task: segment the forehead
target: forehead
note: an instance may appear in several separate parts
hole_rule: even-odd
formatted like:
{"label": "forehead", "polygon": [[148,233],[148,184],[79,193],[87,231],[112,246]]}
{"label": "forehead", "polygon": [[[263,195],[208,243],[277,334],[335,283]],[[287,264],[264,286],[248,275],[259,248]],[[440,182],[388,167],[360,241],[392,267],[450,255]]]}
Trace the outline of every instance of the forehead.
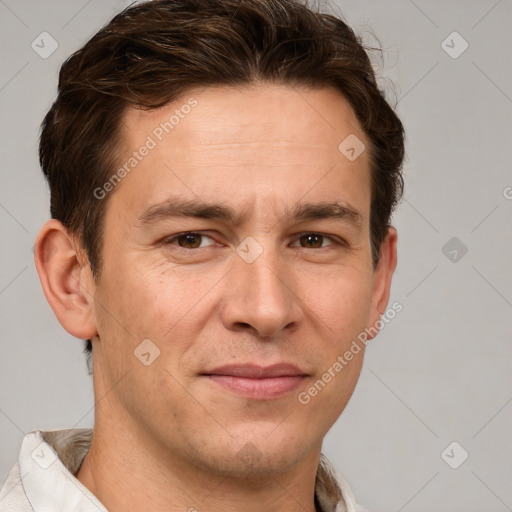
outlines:
{"label": "forehead", "polygon": [[[148,110],[128,108],[124,114],[121,133],[127,144],[136,143],[141,130],[159,139],[172,134],[175,143],[192,147],[196,145],[231,143],[236,139],[240,142],[250,143],[255,134],[258,142],[275,144],[288,142],[305,145],[319,144],[330,150],[337,150],[337,140],[353,133],[365,137],[351,106],[341,93],[333,88],[309,89],[287,85],[253,84],[238,87],[221,86],[193,89],[177,98],[172,103],[158,109]],[[275,131],[280,128],[280,140],[274,140]]]}
{"label": "forehead", "polygon": [[310,90],[288,86],[266,85],[253,85],[245,87],[212,87],[201,90],[191,90],[164,107],[149,111],[127,109],[121,127],[121,165],[131,158],[138,158],[136,164],[122,183],[115,195],[127,193],[140,208],[147,208],[176,192],[205,201],[221,199],[234,203],[247,204],[267,199],[275,205],[288,197],[295,202],[306,194],[312,199],[315,194],[325,200],[338,201],[338,195],[356,195],[363,203],[369,196],[369,151],[365,151],[355,160],[350,160],[339,148],[347,138],[356,137],[362,146],[368,148],[368,142],[350,105],[338,91],[329,88]]}

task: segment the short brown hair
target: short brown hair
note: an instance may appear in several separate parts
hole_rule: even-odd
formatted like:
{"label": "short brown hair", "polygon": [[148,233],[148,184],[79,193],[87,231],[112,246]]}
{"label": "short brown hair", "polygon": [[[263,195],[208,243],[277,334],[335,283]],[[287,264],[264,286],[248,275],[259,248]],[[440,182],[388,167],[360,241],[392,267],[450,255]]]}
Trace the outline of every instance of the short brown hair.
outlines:
{"label": "short brown hair", "polygon": [[402,124],[378,87],[366,49],[350,27],[337,17],[314,10],[300,0],[154,0],[129,7],[116,16],[63,64],[59,74],[58,96],[43,122],[39,148],[40,162],[51,190],[51,215],[77,236],[86,252],[94,276],[98,277],[101,266],[102,222],[107,200],[98,200],[93,191],[108,181],[116,169],[119,127],[121,118],[127,107],[153,109],[165,105],[191,88],[224,85],[238,86],[261,82],[318,88],[333,85],[350,103],[370,143],[372,187],[370,225],[373,264],[378,263],[380,247],[386,235],[392,212],[403,193],[402,163],[404,155],[404,134]]}

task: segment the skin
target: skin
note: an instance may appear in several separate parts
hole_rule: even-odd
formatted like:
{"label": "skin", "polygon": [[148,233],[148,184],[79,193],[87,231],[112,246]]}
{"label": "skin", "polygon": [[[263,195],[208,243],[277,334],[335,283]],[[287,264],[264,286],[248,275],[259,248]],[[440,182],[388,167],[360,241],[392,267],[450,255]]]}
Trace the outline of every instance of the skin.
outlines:
{"label": "skin", "polygon": [[[359,333],[375,324],[387,306],[396,259],[396,231],[391,227],[381,248],[379,265],[372,266],[369,227],[370,199],[369,150],[351,162],[338,149],[339,143],[353,133],[370,148],[352,109],[339,92],[329,89],[308,90],[259,83],[245,88],[216,87],[190,92],[164,108],[148,112],[128,109],[123,119],[121,154],[128,156],[140,147],[156,127],[193,96],[198,104],[108,195],[100,277],[95,281],[77,239],[53,219],[41,229],[36,246],[36,263],[46,297],[64,328],[78,338],[93,340],[93,365],[96,405],[93,444],[76,477],[112,512],[151,509],[155,512],[194,509],[205,511],[314,511],[314,482],[323,438],[345,408],[361,371],[364,349],[305,406],[297,400],[298,393],[308,389],[349,347]],[[295,390],[274,398],[249,398],[219,385],[202,374],[222,365],[253,363],[263,366],[285,362],[295,365],[306,375]],[[229,206],[239,217],[238,222],[222,219],[160,216],[144,223],[140,217],[171,197]],[[299,203],[336,202],[360,214],[360,224],[346,218],[294,219],[289,215]],[[145,338],[159,348],[161,354],[147,367],[133,353]],[[235,249],[250,235],[263,250],[251,264],[245,261]],[[171,239],[182,232],[200,232],[204,237]]]}

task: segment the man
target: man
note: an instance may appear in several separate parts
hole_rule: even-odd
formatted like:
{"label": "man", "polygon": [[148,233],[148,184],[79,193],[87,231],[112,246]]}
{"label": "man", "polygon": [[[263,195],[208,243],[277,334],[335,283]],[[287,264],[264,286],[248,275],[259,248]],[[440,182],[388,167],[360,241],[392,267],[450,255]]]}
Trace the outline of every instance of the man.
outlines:
{"label": "man", "polygon": [[403,127],[377,88],[367,55],[350,28],[334,17],[314,12],[296,0],[163,0],[134,5],[117,16],[61,67],[58,97],[43,122],[40,145],[40,162],[50,185],[52,219],[43,226],[36,242],[35,259],[43,290],[61,325],[74,336],[89,341],[95,397],[94,430],[33,431],[25,437],[19,458],[0,494],[0,510],[163,511],[361,511],[348,486],[321,454],[322,440],[348,403],[360,373],[365,347],[386,311],[396,259],[396,232],[388,222],[402,191]]}

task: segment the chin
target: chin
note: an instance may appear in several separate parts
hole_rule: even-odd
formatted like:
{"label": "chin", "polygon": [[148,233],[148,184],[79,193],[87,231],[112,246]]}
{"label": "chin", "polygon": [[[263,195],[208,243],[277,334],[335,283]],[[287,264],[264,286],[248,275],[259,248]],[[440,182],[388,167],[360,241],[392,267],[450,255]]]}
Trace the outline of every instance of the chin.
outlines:
{"label": "chin", "polygon": [[269,474],[276,474],[288,471],[298,464],[311,452],[315,445],[307,446],[298,434],[293,436],[288,433],[271,432],[267,429],[264,435],[241,435],[228,439],[224,438],[225,444],[220,440],[211,439],[200,444],[194,448],[196,462],[216,474],[244,480],[249,478],[253,481],[257,479],[268,479]]}

